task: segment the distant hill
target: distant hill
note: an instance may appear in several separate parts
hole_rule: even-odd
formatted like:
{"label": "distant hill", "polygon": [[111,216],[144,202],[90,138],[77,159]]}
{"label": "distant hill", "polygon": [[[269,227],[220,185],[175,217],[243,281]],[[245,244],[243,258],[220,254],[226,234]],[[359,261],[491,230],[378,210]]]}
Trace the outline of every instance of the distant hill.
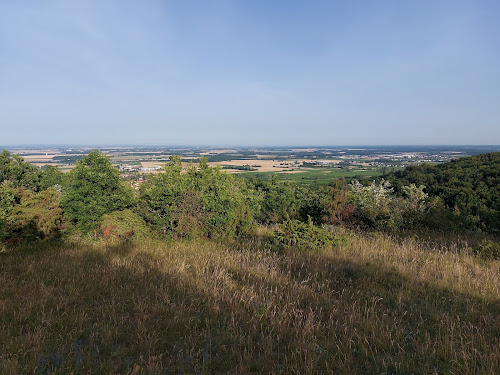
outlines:
{"label": "distant hill", "polygon": [[425,190],[428,194],[441,197],[446,205],[459,217],[461,226],[470,229],[479,229],[495,233],[500,233],[500,152],[495,152],[467,157],[455,160],[439,165],[418,165],[409,167],[402,171],[395,172],[388,176],[388,179],[400,193],[402,185],[414,184],[427,186]]}

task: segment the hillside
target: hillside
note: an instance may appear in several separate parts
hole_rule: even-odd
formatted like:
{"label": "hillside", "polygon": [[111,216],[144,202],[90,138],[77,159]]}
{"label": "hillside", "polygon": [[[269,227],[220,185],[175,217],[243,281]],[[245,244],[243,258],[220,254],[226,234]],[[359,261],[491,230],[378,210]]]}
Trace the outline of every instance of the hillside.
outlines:
{"label": "hillside", "polygon": [[428,194],[441,197],[448,208],[460,216],[460,224],[467,229],[479,229],[495,233],[500,233],[500,153],[496,152],[457,159],[440,165],[418,165],[409,167],[402,171],[396,172],[388,177],[393,185],[400,190],[402,186],[413,183],[417,185],[424,185]]}
{"label": "hillside", "polygon": [[339,374],[396,373],[400,374],[461,373],[499,374],[500,368],[500,261],[485,262],[466,254],[464,242],[452,248],[426,245],[413,240],[398,242],[386,236],[358,235],[335,247],[316,252],[290,250],[280,253],[268,251],[260,240],[234,242],[204,241],[161,241],[42,244],[0,252],[0,373],[66,374],[71,373],[127,374],[256,373],[294,374],[334,373]]}

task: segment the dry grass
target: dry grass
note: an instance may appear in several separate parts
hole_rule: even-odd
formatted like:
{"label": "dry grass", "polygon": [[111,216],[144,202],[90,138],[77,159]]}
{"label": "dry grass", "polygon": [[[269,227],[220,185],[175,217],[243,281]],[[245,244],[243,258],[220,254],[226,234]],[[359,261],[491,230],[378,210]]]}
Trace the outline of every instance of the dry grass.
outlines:
{"label": "dry grass", "polygon": [[[258,165],[258,167],[253,167],[259,172],[284,172],[282,171],[290,172],[290,168],[296,169],[297,168],[302,168],[302,162],[310,163],[320,161],[326,161],[333,164],[338,164],[341,160],[322,159],[298,159],[276,160],[272,160],[271,156],[277,156],[275,155],[265,155],[266,157],[257,159],[236,159],[228,161],[216,162],[210,162],[207,164],[214,166],[218,165],[235,166],[251,165],[250,166]],[[238,170],[229,170],[232,174],[235,171],[242,172]],[[305,170],[295,171],[296,172],[301,172]],[[300,164],[295,164],[296,161]],[[264,155],[257,155],[263,157]]]}
{"label": "dry grass", "polygon": [[213,166],[218,165],[231,165],[240,166],[249,165],[254,166],[252,165],[257,165],[260,167],[255,167],[256,170],[260,172],[275,172],[285,170],[289,167],[287,166],[280,165],[280,163],[286,163],[283,161],[279,161],[258,159],[254,159],[250,160],[246,159],[235,159],[235,160],[219,162],[209,162],[208,164]]}
{"label": "dry grass", "polygon": [[204,373],[325,374],[381,373],[410,374],[454,373],[500,374],[500,261],[485,263],[460,252],[429,248],[411,240],[399,241],[383,236],[358,236],[339,247],[318,253],[290,252],[280,254],[267,250],[259,239],[229,244],[214,241],[80,244],[47,246],[40,249],[19,249],[0,255],[0,374],[40,373],[45,374],[89,373],[110,374]]}
{"label": "dry grass", "polygon": [[145,168],[154,168],[158,166],[163,167],[168,163],[165,161],[149,161],[147,162],[141,161],[141,166]]}

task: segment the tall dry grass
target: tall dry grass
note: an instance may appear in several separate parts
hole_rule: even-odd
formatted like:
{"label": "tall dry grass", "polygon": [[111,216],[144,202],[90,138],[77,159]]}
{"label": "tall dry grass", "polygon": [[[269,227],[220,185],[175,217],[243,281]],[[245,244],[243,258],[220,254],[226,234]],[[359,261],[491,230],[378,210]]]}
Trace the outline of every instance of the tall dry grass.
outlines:
{"label": "tall dry grass", "polygon": [[267,250],[259,239],[235,243],[221,243],[217,241],[117,243],[58,245],[40,249],[22,249],[0,254],[0,374],[159,374],[252,373],[275,374],[433,374],[500,374],[500,261],[485,263],[460,251],[433,247],[413,240],[398,240],[385,236],[358,235],[335,248],[313,253],[294,251],[278,253]]}

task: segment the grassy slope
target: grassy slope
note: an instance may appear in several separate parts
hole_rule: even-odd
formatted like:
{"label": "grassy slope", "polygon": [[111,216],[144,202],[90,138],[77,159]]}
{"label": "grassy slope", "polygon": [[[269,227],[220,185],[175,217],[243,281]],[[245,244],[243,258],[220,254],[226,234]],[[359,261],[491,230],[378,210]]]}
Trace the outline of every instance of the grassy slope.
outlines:
{"label": "grassy slope", "polygon": [[279,254],[264,250],[257,240],[241,244],[223,244],[211,241],[163,243],[157,242],[121,244],[54,246],[50,248],[0,254],[0,373],[134,373],[264,373],[303,374],[326,373],[344,374],[387,373],[415,374],[448,373],[500,374],[500,260],[487,264],[457,252],[431,250],[411,241],[400,243],[386,237],[354,237],[350,244],[313,254],[294,252]]}

